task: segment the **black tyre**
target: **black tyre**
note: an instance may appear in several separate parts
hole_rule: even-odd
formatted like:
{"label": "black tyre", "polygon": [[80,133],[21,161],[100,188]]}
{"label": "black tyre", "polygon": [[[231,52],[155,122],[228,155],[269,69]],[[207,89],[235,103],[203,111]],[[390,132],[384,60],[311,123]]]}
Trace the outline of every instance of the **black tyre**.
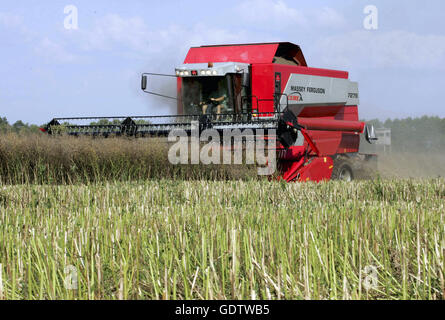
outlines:
{"label": "black tyre", "polygon": [[350,181],[354,180],[354,173],[352,164],[349,161],[345,160],[339,160],[334,162],[334,166],[332,174],[332,179],[335,180]]}

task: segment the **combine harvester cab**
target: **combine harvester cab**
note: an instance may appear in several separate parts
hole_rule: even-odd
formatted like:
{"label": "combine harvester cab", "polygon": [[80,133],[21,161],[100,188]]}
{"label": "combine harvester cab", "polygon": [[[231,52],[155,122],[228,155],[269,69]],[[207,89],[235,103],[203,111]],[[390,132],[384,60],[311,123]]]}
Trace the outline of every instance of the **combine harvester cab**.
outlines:
{"label": "combine harvester cab", "polygon": [[[89,118],[65,118],[53,119],[43,130],[53,134],[64,120],[70,123],[64,126],[65,133],[76,135],[83,134],[95,135],[166,136],[172,129],[179,128],[191,133],[193,121],[198,121],[200,130],[211,128],[220,131],[231,129],[250,129],[254,132],[274,129],[276,135],[267,137],[278,140],[276,150],[281,179],[288,181],[320,181],[334,179],[349,180],[367,176],[369,171],[376,167],[376,155],[359,153],[361,133],[370,144],[376,139],[372,128],[359,121],[358,110],[359,100],[358,83],[348,80],[348,72],[308,67],[301,48],[297,45],[286,42],[274,43],[248,44],[192,47],[189,51],[182,65],[176,67],[174,75],[146,73],[142,75],[142,90],[148,93],[163,96],[147,90],[148,78],[155,76],[177,77],[177,97],[166,97],[177,100],[177,116]],[[99,119],[99,124],[73,125],[71,121]]]}

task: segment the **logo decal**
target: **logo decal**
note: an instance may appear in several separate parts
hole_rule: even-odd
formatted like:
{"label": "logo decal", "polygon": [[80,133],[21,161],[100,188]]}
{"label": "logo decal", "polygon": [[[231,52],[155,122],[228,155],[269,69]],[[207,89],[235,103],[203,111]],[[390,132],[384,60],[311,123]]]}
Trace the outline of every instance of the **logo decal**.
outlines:
{"label": "logo decal", "polygon": [[299,92],[292,92],[294,93],[290,93],[292,94],[288,96],[288,100],[291,101],[303,101],[302,94]]}

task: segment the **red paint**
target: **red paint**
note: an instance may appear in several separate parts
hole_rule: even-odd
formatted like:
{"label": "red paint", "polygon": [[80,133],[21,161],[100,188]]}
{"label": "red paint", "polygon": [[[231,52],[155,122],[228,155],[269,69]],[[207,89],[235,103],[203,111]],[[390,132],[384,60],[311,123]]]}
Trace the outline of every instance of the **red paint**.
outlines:
{"label": "red paint", "polygon": [[[309,151],[316,154],[318,157],[321,153],[319,147],[321,146],[317,146],[314,141],[312,137],[308,134],[307,130],[303,129],[300,130],[300,131],[303,135],[305,139],[305,141],[310,148],[311,149],[307,151],[309,152]],[[324,151],[323,148],[322,151]]]}
{"label": "red paint", "polygon": [[348,72],[328,69],[313,68],[309,67],[298,66],[286,65],[273,64],[275,72],[281,72],[282,76],[282,90],[283,90],[289,78],[290,74],[298,74],[329,77],[337,78],[348,79]]}
{"label": "red paint", "polygon": [[240,62],[252,64],[265,63],[271,63],[278,47],[279,43],[274,43],[270,44],[235,45],[219,46],[210,46],[194,47],[190,49],[183,63],[197,63],[218,62]]}
{"label": "red paint", "polygon": [[364,129],[365,123],[358,121],[336,120],[320,118],[298,118],[298,123],[303,126],[308,130],[329,131],[334,131],[355,132],[362,133]]}
{"label": "red paint", "polygon": [[[285,154],[279,159],[285,181],[318,181],[329,180],[332,174],[333,162],[331,156],[337,154],[358,152],[359,146],[359,133],[363,132],[364,124],[358,120],[358,106],[332,105],[308,106],[302,108],[297,115],[299,124],[306,128],[299,131],[305,139],[303,146],[297,147],[292,147],[285,151],[278,147],[276,151]],[[283,92],[291,74],[297,74],[348,79],[348,72],[343,71],[308,67],[303,54],[298,46],[288,43],[268,43],[264,44],[252,44],[216,46],[205,46],[190,49],[183,63],[234,62],[241,62],[250,64],[252,104],[253,112],[274,112],[275,81],[281,81],[281,92]],[[301,66],[283,65],[271,63],[277,51],[289,50],[290,54],[301,62]],[[178,113],[182,113],[182,104],[178,103]],[[178,94],[181,89],[181,79],[178,79]],[[299,100],[299,96],[292,96],[290,100]]]}
{"label": "red paint", "polygon": [[253,64],[251,70],[251,92],[253,97],[252,100],[252,106],[258,106],[258,112],[274,112],[274,105],[273,101],[274,95],[274,73],[272,64]]}
{"label": "red paint", "polygon": [[284,152],[284,156],[281,158],[282,162],[281,164],[282,168],[281,168],[283,173],[282,176],[283,179],[288,182],[293,181],[297,176],[300,169],[303,165],[305,160],[304,155],[306,151],[305,147],[301,146],[293,146]]}
{"label": "red paint", "polygon": [[299,177],[298,181],[303,182],[313,181],[316,182],[327,181],[331,179],[333,166],[333,161],[331,157],[317,157],[319,158],[314,158],[308,161],[308,163],[303,167],[301,169],[299,173]]}
{"label": "red paint", "polygon": [[305,148],[302,146],[292,146],[286,150],[285,151],[283,157],[280,159],[287,161],[293,161],[298,160],[303,156],[305,152]]}

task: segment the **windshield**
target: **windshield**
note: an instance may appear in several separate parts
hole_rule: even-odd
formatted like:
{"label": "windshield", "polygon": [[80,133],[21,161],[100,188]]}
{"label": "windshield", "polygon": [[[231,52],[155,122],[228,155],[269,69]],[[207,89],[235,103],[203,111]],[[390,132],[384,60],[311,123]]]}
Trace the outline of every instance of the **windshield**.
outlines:
{"label": "windshield", "polygon": [[209,114],[232,113],[233,111],[231,100],[231,95],[228,86],[231,82],[227,76],[216,76],[212,77],[183,78],[182,89],[182,93],[183,109],[185,114]]}

